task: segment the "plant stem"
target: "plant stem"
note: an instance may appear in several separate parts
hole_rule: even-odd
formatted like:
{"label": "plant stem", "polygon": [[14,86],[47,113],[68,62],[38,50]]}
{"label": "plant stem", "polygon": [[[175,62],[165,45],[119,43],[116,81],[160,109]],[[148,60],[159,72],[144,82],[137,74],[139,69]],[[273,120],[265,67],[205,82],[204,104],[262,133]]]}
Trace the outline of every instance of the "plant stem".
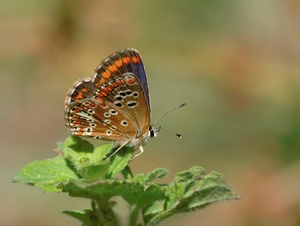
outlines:
{"label": "plant stem", "polygon": [[138,221],[137,223],[140,211],[140,207],[137,205],[133,205],[131,209],[130,217],[129,222],[129,226],[144,225],[142,221],[140,224],[138,224]]}
{"label": "plant stem", "polygon": [[92,208],[94,212],[95,216],[97,216],[97,222],[95,222],[95,226],[118,226],[120,225],[112,209],[109,204],[109,200],[104,200],[106,201],[97,202],[94,200],[92,200]]}

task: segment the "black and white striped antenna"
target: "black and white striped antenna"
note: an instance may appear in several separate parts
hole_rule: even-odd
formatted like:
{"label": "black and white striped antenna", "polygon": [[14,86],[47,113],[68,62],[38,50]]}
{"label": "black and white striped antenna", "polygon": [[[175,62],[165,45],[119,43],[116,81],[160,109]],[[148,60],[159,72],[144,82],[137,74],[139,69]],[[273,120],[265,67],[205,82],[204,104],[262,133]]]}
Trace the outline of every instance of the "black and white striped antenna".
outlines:
{"label": "black and white striped antenna", "polygon": [[[160,120],[167,115],[174,111],[187,105],[186,103],[182,103],[182,104],[172,109],[171,109],[156,119],[152,125],[151,124],[151,128],[153,126]],[[176,135],[177,137],[182,138],[182,135],[177,133],[173,133],[173,132],[167,129],[163,128],[161,126],[157,128],[156,131],[157,133],[161,130],[171,133]]]}

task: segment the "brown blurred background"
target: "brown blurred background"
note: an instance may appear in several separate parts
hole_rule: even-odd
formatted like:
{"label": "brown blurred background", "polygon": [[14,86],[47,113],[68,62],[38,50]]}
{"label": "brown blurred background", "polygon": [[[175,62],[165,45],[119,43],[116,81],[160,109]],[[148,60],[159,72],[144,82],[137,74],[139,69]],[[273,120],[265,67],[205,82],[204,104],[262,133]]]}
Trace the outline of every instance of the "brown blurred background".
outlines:
{"label": "brown blurred background", "polygon": [[1,0],[0,5],[0,72],[2,100],[0,115],[1,154],[0,225],[81,225],[75,220],[62,214],[63,210],[81,210],[90,205],[89,200],[72,198],[65,194],[44,194],[41,190],[20,184],[12,184],[12,179],[24,165],[34,160],[54,157],[57,141],[63,141],[68,135],[63,120],[64,101],[66,93],[75,80],[91,75],[99,62],[108,55],[120,49],[132,46],[141,52],[147,72],[152,104],[152,121],[163,113],[185,101],[189,105],[163,119],[159,124],[166,128],[183,134],[183,140],[162,131],[157,139],[149,141],[145,148],[145,153],[130,164],[134,173],[147,172],[157,167],[165,167],[171,171],[163,182],[170,181],[176,173],[196,165],[203,166],[207,172],[216,171],[224,174],[224,179],[241,196],[241,200],[214,204],[202,210],[172,217],[160,225],[252,226],[273,225],[300,225],[300,74],[300,2],[295,0],[211,1],[198,0],[182,1],[178,0],[124,1],[101,1],[65,0],[43,1],[33,0],[17,1]]}

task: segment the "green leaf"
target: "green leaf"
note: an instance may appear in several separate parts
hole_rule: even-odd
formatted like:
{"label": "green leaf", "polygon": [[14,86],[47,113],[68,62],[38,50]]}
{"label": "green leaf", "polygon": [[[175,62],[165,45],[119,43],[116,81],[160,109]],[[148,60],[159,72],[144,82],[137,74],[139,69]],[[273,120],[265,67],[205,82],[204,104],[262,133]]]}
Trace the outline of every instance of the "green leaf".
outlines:
{"label": "green leaf", "polygon": [[109,179],[114,177],[123,170],[127,166],[129,161],[131,160],[132,156],[133,149],[129,147],[125,147],[120,150],[111,157],[111,164],[109,168],[107,177],[105,178]]}
{"label": "green leaf", "polygon": [[145,175],[146,174],[136,174],[138,175],[134,176],[134,180],[139,182],[141,183],[145,183],[152,182],[157,179],[159,179],[165,176],[168,172],[168,170],[163,168],[158,168],[154,170]]}
{"label": "green leaf", "polygon": [[66,162],[64,158],[60,157],[56,157],[52,159],[48,159],[40,161],[35,161],[28,164],[23,168],[21,170],[18,174],[14,179],[14,182],[19,182],[24,183],[38,187],[43,188],[47,192],[58,192],[62,190],[57,189],[57,185],[64,181],[67,182],[71,179],[78,179],[78,176],[68,167]]}
{"label": "green leaf", "polygon": [[104,205],[106,206],[101,205],[101,208],[96,202],[92,201],[92,209],[85,209],[83,212],[79,211],[66,211],[62,212],[77,219],[83,223],[82,225],[85,226],[101,226],[99,225],[112,226],[123,225],[118,216],[120,214],[113,212],[111,206],[112,206],[116,205],[113,201],[110,205]]}
{"label": "green leaf", "polygon": [[111,152],[113,145],[111,144],[107,144],[97,147],[94,151],[93,145],[79,137],[71,136],[64,142],[63,147],[64,156],[70,163],[75,169],[86,181],[93,182],[105,177],[110,167],[110,159],[106,158],[107,154]]}
{"label": "green leaf", "polygon": [[86,181],[90,182],[94,182],[100,179],[105,177],[107,175],[110,165],[110,160],[108,159],[105,160],[98,163],[96,163],[87,164],[80,166],[76,166],[79,168],[77,169],[79,173]]}
{"label": "green leaf", "polygon": [[154,170],[146,175],[146,182],[150,182],[163,177],[168,173],[168,170],[164,168],[158,168]]}
{"label": "green leaf", "polygon": [[63,152],[64,152],[69,149],[73,150],[79,153],[84,152],[89,153],[93,152],[94,148],[92,144],[91,143],[87,141],[82,139],[81,137],[77,136],[69,136],[65,141],[62,146]]}
{"label": "green leaf", "polygon": [[94,164],[95,163],[99,162],[99,160],[105,159],[110,152],[111,152],[113,148],[113,144],[105,144],[100,146],[95,149],[94,150],[91,156],[91,160]]}
{"label": "green leaf", "polygon": [[[146,221],[148,226],[156,225],[157,224],[166,218],[180,212],[188,212],[193,210],[200,209],[214,202],[224,200],[228,200],[237,199],[238,197],[236,194],[232,193],[231,188],[227,185],[221,180],[221,174],[213,172],[207,175],[204,174],[203,168],[199,167],[194,167],[189,170],[177,174],[173,183],[171,183],[167,186],[164,187],[166,194],[168,197],[164,203],[160,203],[164,207],[154,206],[150,206],[145,212]],[[158,209],[162,209],[162,211],[158,213]],[[152,212],[154,208],[155,212]]]}
{"label": "green leaf", "polygon": [[101,180],[97,182],[88,184],[89,183],[80,182],[76,180],[71,180],[68,182],[60,183],[59,188],[64,192],[68,192],[70,196],[86,198],[97,200],[97,202],[107,202],[111,198],[116,196],[120,196],[130,204],[134,204],[142,207],[150,204],[157,200],[165,198],[165,193],[161,186],[153,183],[142,184],[130,179],[125,180],[115,179],[111,179],[107,180]]}
{"label": "green leaf", "polygon": [[93,211],[89,209],[85,209],[83,212],[79,211],[63,211],[63,213],[73,217],[77,219],[82,222],[84,226],[92,226],[96,225],[95,222],[97,222],[97,217],[95,216]]}

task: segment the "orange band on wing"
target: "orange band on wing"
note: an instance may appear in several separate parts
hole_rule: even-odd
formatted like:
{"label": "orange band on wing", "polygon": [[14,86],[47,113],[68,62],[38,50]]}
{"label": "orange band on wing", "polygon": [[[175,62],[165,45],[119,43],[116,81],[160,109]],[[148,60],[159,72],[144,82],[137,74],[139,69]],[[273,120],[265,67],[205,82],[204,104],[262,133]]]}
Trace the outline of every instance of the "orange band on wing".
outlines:
{"label": "orange band on wing", "polygon": [[134,78],[130,79],[127,80],[128,84],[132,84],[136,83],[137,80]]}
{"label": "orange band on wing", "polygon": [[116,72],[118,70],[116,66],[114,65],[110,65],[109,67],[108,65],[108,70],[112,72]]}
{"label": "orange band on wing", "polygon": [[109,70],[105,70],[105,71],[101,73],[102,77],[105,78],[110,78],[111,76],[111,72],[110,74]]}
{"label": "orange band on wing", "polygon": [[78,136],[82,136],[83,134],[83,128],[79,128],[79,131],[78,131],[74,133]]}
{"label": "orange band on wing", "polygon": [[125,57],[122,59],[125,64],[131,63],[130,62],[130,58],[129,57]]}
{"label": "orange band on wing", "polygon": [[135,63],[137,63],[141,60],[137,57],[133,56],[132,59],[132,61]]}
{"label": "orange band on wing", "polygon": [[118,68],[122,66],[123,64],[121,59],[117,60],[113,63],[118,67]]}

